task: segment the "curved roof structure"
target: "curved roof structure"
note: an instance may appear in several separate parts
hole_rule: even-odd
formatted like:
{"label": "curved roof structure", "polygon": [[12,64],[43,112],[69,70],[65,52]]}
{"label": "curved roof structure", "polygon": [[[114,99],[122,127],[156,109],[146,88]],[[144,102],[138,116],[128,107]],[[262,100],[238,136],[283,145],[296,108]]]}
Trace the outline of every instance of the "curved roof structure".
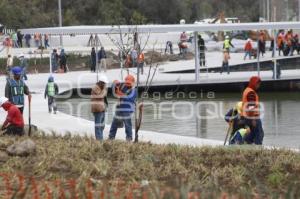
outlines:
{"label": "curved roof structure", "polygon": [[259,30],[272,29],[276,30],[281,29],[300,29],[300,22],[274,22],[270,23],[242,23],[220,24],[192,24],[160,25],[133,25],[131,26],[127,25],[101,26],[75,26],[57,27],[39,28],[21,29],[22,34],[32,34],[36,33],[56,35],[65,35],[74,34],[79,35],[96,34],[121,33],[129,33],[135,31],[142,33],[149,33],[147,32],[156,33],[170,32],[193,31],[203,32],[206,31],[221,31],[244,30]]}

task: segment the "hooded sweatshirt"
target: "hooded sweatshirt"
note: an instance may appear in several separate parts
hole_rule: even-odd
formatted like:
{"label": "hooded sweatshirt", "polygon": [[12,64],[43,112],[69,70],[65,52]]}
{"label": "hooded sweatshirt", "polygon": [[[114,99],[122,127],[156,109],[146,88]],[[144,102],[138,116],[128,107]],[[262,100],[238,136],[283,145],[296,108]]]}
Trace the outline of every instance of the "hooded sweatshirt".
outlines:
{"label": "hooded sweatshirt", "polygon": [[[243,99],[242,97],[243,105],[243,116],[250,116],[259,115],[258,109],[259,107],[259,98],[256,92],[256,87],[261,81],[260,77],[256,76],[252,76],[250,80],[248,86],[243,93]],[[247,113],[245,112],[247,109]]]}
{"label": "hooded sweatshirt", "polygon": [[2,106],[4,110],[8,112],[7,117],[3,125],[3,126],[7,126],[5,125],[9,124],[22,128],[24,128],[24,122],[23,117],[20,111],[16,106],[9,102],[7,102],[2,105]]}

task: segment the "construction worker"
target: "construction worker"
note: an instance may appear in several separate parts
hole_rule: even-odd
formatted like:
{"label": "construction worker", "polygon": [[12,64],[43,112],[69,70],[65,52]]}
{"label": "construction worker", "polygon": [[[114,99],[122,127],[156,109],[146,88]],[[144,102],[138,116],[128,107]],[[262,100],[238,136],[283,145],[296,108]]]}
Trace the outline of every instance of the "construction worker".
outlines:
{"label": "construction worker", "polygon": [[144,53],[142,52],[140,52],[138,56],[138,66],[141,73],[142,75],[144,72],[144,58],[145,60]]}
{"label": "construction worker", "polygon": [[221,69],[220,74],[222,74],[226,68],[227,71],[227,74],[230,74],[229,61],[230,58],[229,51],[225,49],[223,49],[223,60]]}
{"label": "construction worker", "polygon": [[248,38],[244,48],[245,53],[244,58],[245,61],[248,55],[250,60],[251,58],[251,56],[253,48],[252,45],[251,40],[252,39]]}
{"label": "construction worker", "polygon": [[28,64],[28,60],[22,52],[18,57],[18,58],[20,62],[20,66],[22,69],[22,80],[24,77],[24,80],[28,80],[27,76],[26,72],[27,73]]}
{"label": "construction worker", "polygon": [[93,88],[91,92],[91,112],[93,113],[95,121],[95,136],[97,140],[103,140],[103,132],[105,125],[105,114],[106,108],[108,104],[106,98],[107,94],[107,90],[106,86],[108,83],[108,78],[103,74],[99,76],[99,80]]}
{"label": "construction worker", "polygon": [[231,145],[240,145],[244,144],[246,136],[250,135],[251,131],[250,128],[243,123],[241,123],[238,125],[238,129],[231,137],[229,143]]}
{"label": "construction worker", "polygon": [[9,78],[11,77],[11,70],[13,66],[13,58],[9,53],[7,60],[6,69],[8,79]]}
{"label": "construction worker", "polygon": [[16,106],[10,102],[9,102],[8,98],[4,97],[0,97],[0,107],[2,107],[6,112],[7,110],[7,115],[6,119],[3,124],[1,128],[1,131],[4,131],[4,134],[9,135],[17,135],[21,136],[24,135],[24,122],[23,117],[20,111],[17,106]]}
{"label": "construction worker", "polygon": [[58,86],[54,81],[53,75],[48,78],[48,82],[45,89],[44,96],[45,100],[48,96],[48,109],[49,113],[52,113],[52,108],[54,112],[55,115],[57,111],[57,109],[55,97],[59,92],[59,90]]}
{"label": "construction worker", "polygon": [[229,141],[232,137],[237,130],[239,130],[239,125],[243,120],[241,115],[242,111],[242,107],[243,103],[242,102],[238,102],[235,106],[235,107],[231,109],[226,113],[225,117],[225,121],[231,125],[231,129]]}
{"label": "construction worker", "polygon": [[106,60],[107,58],[106,52],[104,48],[105,47],[101,47],[101,48],[98,53],[98,63],[100,64],[100,68],[102,72],[103,71],[106,72],[107,68]]}
{"label": "construction worker", "polygon": [[5,97],[9,99],[9,101],[18,107],[21,113],[23,113],[24,107],[24,102],[25,102],[24,98],[24,94],[28,95],[29,99],[31,99],[31,95],[28,87],[25,83],[21,78],[22,74],[22,69],[18,66],[12,67],[13,79],[8,78],[6,83],[5,90]]}
{"label": "construction worker", "polygon": [[234,46],[231,42],[230,37],[227,35],[225,38],[223,46],[223,50],[224,48],[229,54],[230,50],[230,47],[234,48]]}
{"label": "construction worker", "polygon": [[257,93],[258,90],[261,84],[261,80],[259,76],[254,76],[252,77],[251,77],[247,88],[244,90],[242,98],[243,106],[242,115],[245,119],[246,125],[250,127],[251,131],[251,133],[245,137],[245,141],[249,144],[250,144],[254,143],[258,145],[262,145],[264,136],[264,132],[262,127],[262,123],[260,117],[260,110],[259,97]]}
{"label": "construction worker", "polygon": [[115,95],[120,101],[115,114],[111,127],[109,135],[109,139],[115,139],[116,133],[119,126],[118,124],[119,122],[120,121],[125,124],[125,128],[126,138],[127,142],[132,140],[132,125],[131,116],[135,109],[136,92],[135,85],[135,78],[131,75],[129,75],[125,77],[125,83],[122,87],[119,83],[115,89]]}
{"label": "construction worker", "polygon": [[205,67],[206,64],[205,55],[206,46],[205,48],[205,42],[201,35],[198,35],[198,42],[199,56],[200,66]]}

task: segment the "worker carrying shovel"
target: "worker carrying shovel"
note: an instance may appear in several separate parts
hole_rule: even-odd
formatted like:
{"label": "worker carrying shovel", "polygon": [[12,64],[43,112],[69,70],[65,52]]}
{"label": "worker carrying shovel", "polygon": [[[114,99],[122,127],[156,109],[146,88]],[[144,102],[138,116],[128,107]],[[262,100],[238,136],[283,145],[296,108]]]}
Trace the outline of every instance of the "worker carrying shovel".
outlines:
{"label": "worker carrying shovel", "polygon": [[2,107],[6,112],[7,110],[7,115],[6,119],[3,124],[0,130],[5,132],[2,134],[11,135],[17,135],[21,136],[24,135],[24,123],[23,116],[18,107],[10,102],[9,102],[8,98],[4,97],[0,97],[0,107]]}

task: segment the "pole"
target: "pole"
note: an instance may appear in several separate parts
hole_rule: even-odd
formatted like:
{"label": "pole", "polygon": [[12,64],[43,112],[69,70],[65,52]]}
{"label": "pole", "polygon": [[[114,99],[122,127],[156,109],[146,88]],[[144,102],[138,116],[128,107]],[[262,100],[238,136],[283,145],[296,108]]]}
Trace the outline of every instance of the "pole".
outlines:
{"label": "pole", "polygon": [[273,36],[274,40],[274,45],[273,52],[272,52],[274,56],[273,59],[274,69],[273,67],[274,73],[274,78],[276,81],[277,77],[277,61],[275,57],[276,55],[277,41],[277,34],[276,30],[273,31],[274,37]]}
{"label": "pole", "polygon": [[300,21],[300,0],[298,0],[298,21]]}
{"label": "pole", "polygon": [[194,38],[195,54],[195,81],[198,82],[200,78],[199,62],[199,58],[198,45],[198,33],[196,30],[194,33]]}
{"label": "pole", "polygon": [[[59,17],[58,15],[59,19],[59,27],[62,27],[62,13],[61,0],[58,0],[58,11]],[[61,33],[60,35],[60,45],[62,48],[63,44],[63,37]]]}
{"label": "pole", "polygon": [[99,63],[98,50],[98,43],[96,43],[96,63],[97,77],[97,83],[99,80]]}
{"label": "pole", "polygon": [[267,0],[267,21],[270,22],[270,0]]}
{"label": "pole", "polygon": [[259,77],[260,75],[260,57],[259,42],[259,30],[257,30],[257,71]]}

